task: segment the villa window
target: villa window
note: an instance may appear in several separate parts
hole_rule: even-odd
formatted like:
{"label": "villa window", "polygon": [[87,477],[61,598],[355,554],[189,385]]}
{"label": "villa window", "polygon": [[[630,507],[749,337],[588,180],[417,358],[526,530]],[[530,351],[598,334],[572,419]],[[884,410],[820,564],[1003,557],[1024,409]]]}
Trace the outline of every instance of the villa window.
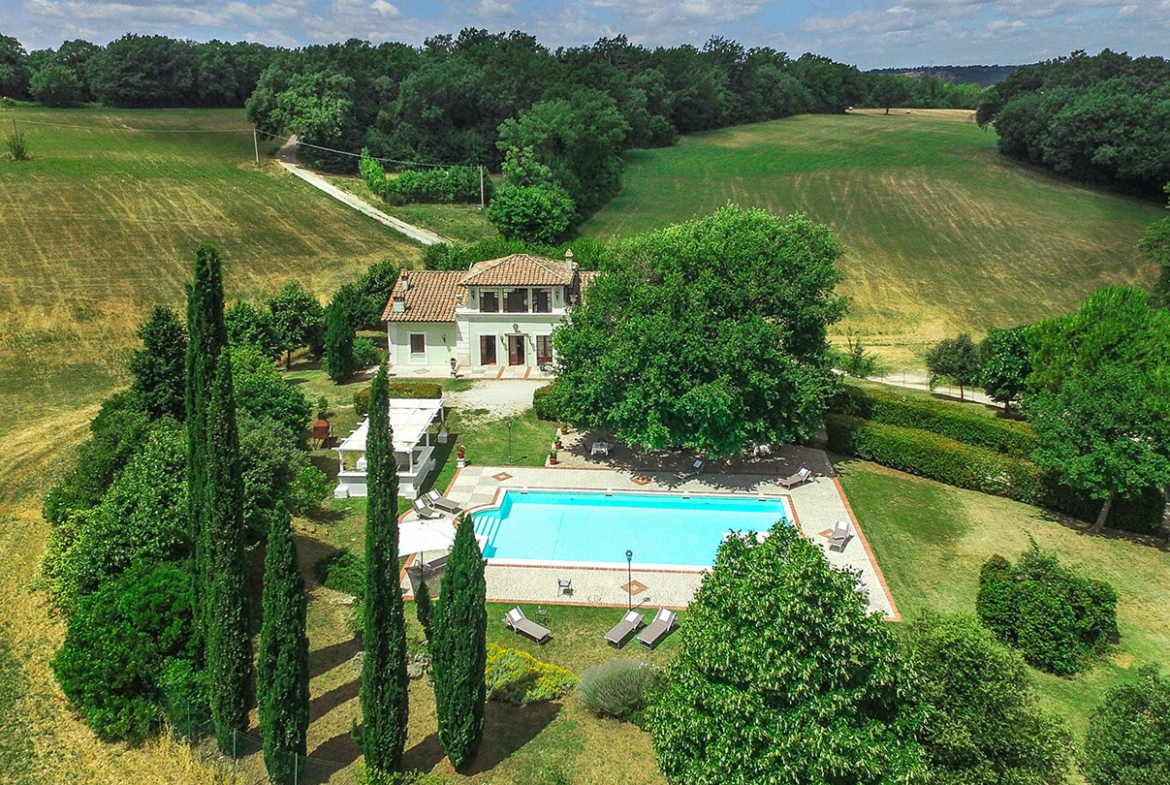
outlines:
{"label": "villa window", "polygon": [[534,296],[534,312],[541,313],[551,313],[551,292],[546,289],[540,289],[535,291]]}
{"label": "villa window", "polygon": [[488,313],[495,313],[499,311],[499,296],[497,292],[493,291],[482,291],[480,294],[481,312]]}
{"label": "villa window", "polygon": [[424,361],[426,357],[426,339],[424,333],[410,333],[409,337],[411,361],[416,362]]}
{"label": "villa window", "polygon": [[516,288],[505,293],[505,311],[508,313],[524,313],[528,312],[528,289]]}

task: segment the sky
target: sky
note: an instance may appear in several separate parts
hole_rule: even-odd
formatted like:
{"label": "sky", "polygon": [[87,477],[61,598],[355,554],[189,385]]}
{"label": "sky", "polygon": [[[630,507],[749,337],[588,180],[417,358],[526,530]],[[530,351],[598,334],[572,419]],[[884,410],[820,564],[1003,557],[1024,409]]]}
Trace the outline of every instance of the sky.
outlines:
{"label": "sky", "polygon": [[17,37],[29,50],[57,46],[65,39],[82,38],[102,44],[129,32],[195,39],[248,40],[274,45],[294,46],[358,38],[377,43],[388,40],[419,44],[428,37],[473,26],[494,31],[521,29],[551,47],[581,45],[621,33],[646,46],[700,44],[716,34],[750,46],[770,46],[795,56],[810,51],[864,68],[1035,62],[1081,49],[1094,53],[1105,47],[1135,55],[1170,55],[1170,0],[649,0],[274,0],[0,0],[0,33]]}

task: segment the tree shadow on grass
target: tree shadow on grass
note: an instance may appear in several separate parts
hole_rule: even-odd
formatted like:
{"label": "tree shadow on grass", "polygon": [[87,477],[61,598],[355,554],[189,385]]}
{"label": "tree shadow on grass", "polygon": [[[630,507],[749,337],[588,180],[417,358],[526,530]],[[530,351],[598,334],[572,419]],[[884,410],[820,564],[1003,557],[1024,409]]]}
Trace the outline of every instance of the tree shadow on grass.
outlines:
{"label": "tree shadow on grass", "polygon": [[364,647],[358,638],[354,637],[348,640],[326,646],[311,652],[309,656],[309,668],[310,678],[315,678],[352,659]]}
{"label": "tree shadow on grass", "polygon": [[311,700],[309,707],[309,718],[311,723],[324,716],[335,708],[356,698],[360,694],[361,680],[360,676]]}
{"label": "tree shadow on grass", "polygon": [[[478,755],[461,773],[467,775],[477,775],[492,770],[539,735],[560,713],[561,703],[547,702],[520,706],[492,701],[486,703],[484,735]],[[436,734],[430,734],[422,741],[405,752],[402,766],[406,770],[430,771],[442,761],[445,755]]]}
{"label": "tree shadow on grass", "polygon": [[310,757],[334,763],[343,766],[347,766],[357,760],[362,754],[362,750],[354,741],[350,732],[346,731],[335,736],[319,745],[310,752]]}

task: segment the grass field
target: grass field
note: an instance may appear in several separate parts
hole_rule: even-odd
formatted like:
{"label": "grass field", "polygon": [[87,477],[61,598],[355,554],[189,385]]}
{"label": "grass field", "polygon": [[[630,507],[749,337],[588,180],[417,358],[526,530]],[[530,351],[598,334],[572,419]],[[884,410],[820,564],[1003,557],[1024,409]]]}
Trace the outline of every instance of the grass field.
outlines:
{"label": "grass field", "polygon": [[1100,285],[1111,283],[1151,284],[1157,271],[1142,260],[1134,247],[1146,224],[1164,215],[1162,206],[1071,184],[1003,158],[997,153],[994,133],[957,120],[955,113],[904,112],[885,115],[804,116],[683,137],[675,148],[631,152],[622,192],[583,227],[583,234],[605,238],[628,235],[711,212],[729,202],[787,213],[800,210],[829,225],[848,250],[839,264],[846,278],[839,291],[853,298],[850,316],[839,328],[858,331],[894,364],[913,360],[924,343],[964,330],[978,333],[990,326],[1007,326],[1068,311]]}
{"label": "grass field", "polygon": [[29,590],[37,575],[47,527],[39,516],[40,498],[51,479],[66,468],[72,446],[82,438],[101,398],[126,381],[123,369],[142,317],[154,303],[181,305],[194,247],[203,238],[215,240],[225,255],[225,281],[229,297],[262,298],[293,276],[322,297],[361,273],[370,262],[388,256],[403,265],[421,258],[420,247],[332,200],[269,162],[255,167],[251,132],[240,110],[50,110],[21,106],[0,110],[0,126],[7,134],[13,119],[24,132],[33,160],[16,163],[0,161],[0,215],[4,218],[0,255],[0,434],[5,449],[0,452],[0,620],[9,624],[4,633],[29,685],[29,695],[8,727],[28,732],[33,751],[25,774],[13,774],[13,782],[212,782],[211,774],[195,765],[185,746],[163,741],[136,748],[101,743],[72,716],[52,678],[48,663],[61,641],[63,626],[50,616],[42,595]]}

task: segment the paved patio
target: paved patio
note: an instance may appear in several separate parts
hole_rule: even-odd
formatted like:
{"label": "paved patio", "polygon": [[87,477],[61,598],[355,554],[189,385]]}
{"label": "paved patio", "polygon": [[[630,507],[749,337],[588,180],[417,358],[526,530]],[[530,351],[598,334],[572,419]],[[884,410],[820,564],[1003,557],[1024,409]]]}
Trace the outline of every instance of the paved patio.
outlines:
{"label": "paved patio", "polygon": [[[472,366],[460,366],[456,367],[456,378],[485,379],[529,379],[533,380],[552,379],[554,375],[546,372],[535,366],[482,365]],[[427,379],[453,379],[449,365],[430,366],[402,364],[389,367],[388,373],[389,377]]]}
{"label": "paved patio", "polygon": [[[775,475],[711,473],[681,482],[672,473],[610,468],[468,466],[458,472],[446,494],[466,510],[493,503],[504,489],[567,489],[738,494],[753,498],[788,496],[802,533],[820,545],[831,565],[860,572],[870,609],[881,612],[886,618],[900,618],[874,558],[836,478],[830,474],[787,492],[775,484]],[[626,607],[627,601],[627,566],[603,567],[504,565],[489,559],[486,571],[487,595],[490,601]],[[632,598],[635,606],[683,608],[690,603],[706,571],[640,568],[636,561],[631,572],[636,592]],[[856,534],[841,551],[828,549],[827,536],[837,520],[852,520]],[[572,596],[559,594],[558,579],[571,578],[574,589]],[[412,570],[407,569],[402,586],[408,595],[413,595]],[[821,461],[806,461],[817,472],[829,463],[821,452]],[[441,572],[427,581],[441,584]]]}

